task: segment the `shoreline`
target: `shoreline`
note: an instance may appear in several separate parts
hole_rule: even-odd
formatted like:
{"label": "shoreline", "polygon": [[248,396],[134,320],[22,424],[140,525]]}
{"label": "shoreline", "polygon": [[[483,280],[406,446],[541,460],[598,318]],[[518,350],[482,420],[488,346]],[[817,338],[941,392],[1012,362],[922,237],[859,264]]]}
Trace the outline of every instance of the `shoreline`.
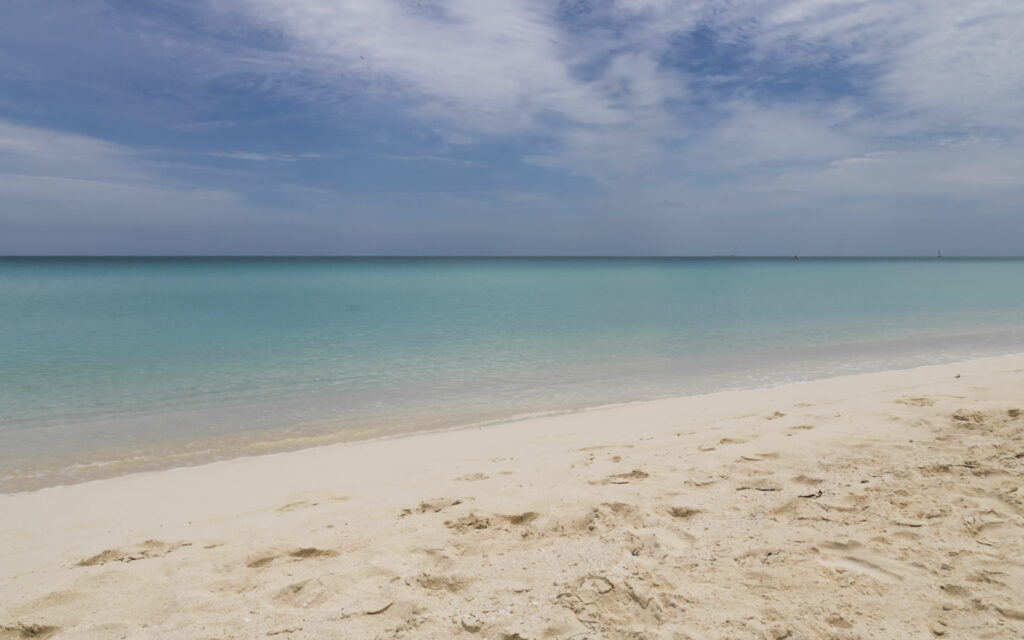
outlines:
{"label": "shoreline", "polygon": [[408,415],[370,427],[368,423],[340,429],[335,420],[325,419],[268,429],[213,435],[198,439],[181,436],[155,442],[91,452],[94,457],[105,451],[107,456],[89,460],[56,464],[51,456],[38,457],[18,475],[8,475],[0,486],[0,495],[25,493],[51,488],[71,486],[141,473],[152,473],[199,466],[243,458],[302,451],[307,449],[362,442],[368,442],[474,428],[490,428],[507,424],[616,407],[733,392],[775,388],[837,378],[971,362],[1018,355],[1013,352],[996,355],[985,355],[959,360],[939,357],[944,362],[912,365],[908,367],[871,369],[849,373],[830,370],[822,375],[767,385],[734,383],[720,389],[682,394],[670,394],[604,403],[535,410],[466,422],[460,422],[434,415],[425,421],[441,425],[425,427],[408,426],[424,423]]}
{"label": "shoreline", "polygon": [[1024,498],[1017,490],[1024,475],[1024,354],[602,407],[579,412],[256,456],[0,496],[0,585],[0,639],[35,625],[39,637],[322,637],[331,633],[356,637],[464,638],[675,637],[1017,637],[1024,632],[1024,613],[1017,599],[1024,586]]}

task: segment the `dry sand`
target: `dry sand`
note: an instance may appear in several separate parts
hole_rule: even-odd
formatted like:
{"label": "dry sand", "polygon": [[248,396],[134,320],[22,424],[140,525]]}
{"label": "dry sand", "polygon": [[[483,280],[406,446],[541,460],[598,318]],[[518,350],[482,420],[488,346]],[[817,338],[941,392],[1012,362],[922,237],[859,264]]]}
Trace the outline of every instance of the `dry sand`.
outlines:
{"label": "dry sand", "polygon": [[333,446],[0,497],[0,638],[479,638],[514,640],[549,638],[1024,638],[1024,355],[622,406],[482,428]]}

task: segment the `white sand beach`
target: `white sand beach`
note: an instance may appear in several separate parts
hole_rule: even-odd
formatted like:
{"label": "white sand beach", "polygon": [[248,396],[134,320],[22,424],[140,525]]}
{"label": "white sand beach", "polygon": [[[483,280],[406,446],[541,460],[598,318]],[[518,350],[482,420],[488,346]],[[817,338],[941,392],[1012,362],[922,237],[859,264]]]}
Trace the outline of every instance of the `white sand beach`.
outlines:
{"label": "white sand beach", "polygon": [[485,427],[331,446],[0,496],[0,638],[292,638],[683,639],[1023,638],[1024,621],[1024,354],[960,363],[625,405]]}

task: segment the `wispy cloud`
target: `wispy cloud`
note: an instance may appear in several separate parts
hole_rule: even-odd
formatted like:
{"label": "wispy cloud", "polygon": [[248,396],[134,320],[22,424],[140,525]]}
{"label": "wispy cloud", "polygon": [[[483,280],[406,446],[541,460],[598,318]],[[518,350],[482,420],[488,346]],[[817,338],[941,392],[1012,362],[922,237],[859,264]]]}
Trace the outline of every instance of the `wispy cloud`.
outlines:
{"label": "wispy cloud", "polygon": [[572,56],[547,2],[515,2],[484,4],[467,0],[433,4],[421,3],[299,0],[236,0],[235,5],[249,17],[279,31],[287,40],[293,60],[315,73],[320,83],[333,84],[338,90],[403,101],[405,107],[424,120],[471,133],[497,133],[528,130],[545,111],[583,123],[612,123],[623,117],[586,84],[575,80],[571,71]]}
{"label": "wispy cloud", "polygon": [[44,228],[76,219],[103,228],[127,224],[163,228],[202,220],[225,210],[238,208],[241,199],[231,191],[200,187],[168,178],[159,172],[153,159],[137,151],[95,138],[0,121],[0,223],[31,223]]}
{"label": "wispy cloud", "polygon": [[[738,220],[775,220],[782,239],[806,224],[827,236],[827,222],[865,239],[871,216],[853,211],[856,205],[899,218],[934,210],[950,219],[959,208],[986,217],[1004,238],[1019,229],[1005,213],[1024,204],[1024,37],[1024,6],[1016,0],[910,0],[886,3],[861,0],[606,0],[601,2],[518,0],[491,3],[467,0],[204,0],[115,11],[98,1],[60,4],[74,16],[49,11],[44,22],[74,36],[78,24],[103,25],[78,42],[63,36],[57,56],[95,55],[100,82],[79,82],[57,64],[40,71],[31,58],[0,53],[0,68],[34,86],[65,81],[94,100],[86,125],[122,108],[134,121],[136,141],[98,133],[76,135],[63,117],[34,128],[11,122],[31,114],[29,101],[15,96],[0,129],[0,199],[45,202],[74,211],[105,202],[128,217],[130,210],[203,211],[245,219],[244,208],[275,207],[281,220],[333,212],[353,239],[362,232],[383,248],[390,234],[412,247],[426,228],[442,243],[449,226],[466,225],[497,248],[516,228],[518,246],[529,245],[529,229],[570,236],[588,218],[614,240],[632,233],[635,248],[670,253],[673,240],[728,238]],[[126,66],[130,82],[111,71],[137,51],[144,63]],[[99,31],[115,35],[116,45],[93,54]],[[504,219],[529,210],[529,227]],[[55,113],[66,114],[68,101],[53,101]],[[761,238],[777,233],[766,223]]]}
{"label": "wispy cloud", "polygon": [[[284,37],[291,60],[316,77],[317,84],[370,97],[400,108],[454,140],[478,140],[500,135],[548,136],[547,149],[529,155],[529,161],[601,178],[620,172],[630,174],[673,159],[673,150],[714,126],[727,163],[777,162],[783,156],[834,158],[869,143],[883,148],[891,137],[977,129],[1017,129],[1024,98],[1023,41],[1014,35],[1024,26],[1024,7],[1011,1],[874,3],[803,0],[771,3],[661,2],[618,1],[601,7],[520,0],[496,4],[460,0],[443,3],[367,2],[312,0],[225,0],[252,20]],[[677,52],[680,41],[700,27],[712,46],[729,46],[727,93],[708,98],[710,76],[696,73],[687,65],[714,51]],[[809,86],[818,81],[847,83],[843,89],[824,89],[811,96]],[[818,117],[823,108],[846,112],[847,118]],[[779,91],[784,83],[795,95]],[[735,128],[746,120],[748,131]]]}
{"label": "wispy cloud", "polygon": [[415,154],[417,155],[405,154],[378,153],[378,157],[407,162],[425,162],[448,163],[457,164],[467,166],[472,166],[478,164],[470,160],[441,156],[434,154]]}
{"label": "wispy cloud", "polygon": [[212,151],[204,153],[206,156],[235,160],[257,162],[293,162],[304,159],[316,159],[328,157],[326,154],[314,153],[295,153],[273,152],[228,151]]}

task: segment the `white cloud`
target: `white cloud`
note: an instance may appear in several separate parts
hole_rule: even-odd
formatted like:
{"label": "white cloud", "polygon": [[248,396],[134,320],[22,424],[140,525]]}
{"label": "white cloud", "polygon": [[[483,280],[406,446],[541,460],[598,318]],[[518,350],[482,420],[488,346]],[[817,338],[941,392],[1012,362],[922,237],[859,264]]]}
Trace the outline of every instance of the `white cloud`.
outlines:
{"label": "white cloud", "polygon": [[106,141],[83,136],[16,124],[0,119],[0,170],[13,171],[24,174],[41,174],[54,176],[101,179],[115,174],[122,180],[136,179],[142,176],[129,162],[130,152]]}
{"label": "white cloud", "polygon": [[[739,216],[743,211],[826,210],[838,200],[890,199],[893,204],[939,194],[984,208],[990,203],[1021,202],[1024,83],[1024,5],[1015,0],[869,2],[865,0],[691,0],[613,0],[607,3],[455,0],[200,0],[227,37],[172,41],[169,51],[198,59],[196,77],[251,80],[263,95],[276,92],[303,99],[340,119],[361,108],[359,123],[378,123],[391,144],[368,151],[393,161],[468,162],[458,148],[424,149],[423,140],[403,149],[402,138],[409,127],[429,129],[452,145],[511,141],[525,163],[588,178],[623,212],[646,206],[670,216],[682,211]],[[230,206],[231,193],[191,189],[166,177],[147,154],[99,140],[0,123],[0,196],[119,202],[167,201],[188,210],[206,197]],[[251,173],[308,156],[243,146],[242,150],[207,151],[209,155],[246,164]],[[216,119],[180,125],[186,132],[216,130],[242,121]],[[498,194],[473,199],[475,209],[512,200]],[[701,75],[695,62],[710,62],[716,78]],[[272,34],[261,51],[261,38],[235,38],[240,33]],[[480,165],[513,173],[501,160]],[[686,40],[697,26],[703,39]]]}
{"label": "white cloud", "polygon": [[333,83],[344,91],[356,91],[405,101],[405,107],[415,109],[423,119],[474,132],[495,133],[528,129],[539,114],[549,110],[581,123],[610,123],[623,117],[603,101],[594,89],[574,79],[570,71],[571,53],[562,49],[566,43],[546,8],[553,5],[539,2],[482,3],[471,0],[457,0],[439,5],[411,4],[386,0],[371,3],[354,0],[237,0],[253,19],[278,29],[290,40],[290,51],[309,70],[314,70],[322,82]]}
{"label": "white cloud", "polygon": [[749,102],[740,102],[729,105],[729,115],[695,144],[688,152],[694,162],[716,165],[722,168],[737,167],[748,169],[753,165],[772,163],[805,163],[809,161],[825,161],[855,152],[862,147],[862,143],[841,132],[843,121],[850,115],[842,105],[826,108],[796,105],[761,105]]}
{"label": "white cloud", "polygon": [[[348,97],[357,94],[399,110],[453,143],[477,142],[512,136],[537,136],[558,155],[557,147],[566,146],[561,158],[549,157],[550,163],[583,174],[582,167],[565,166],[581,142],[590,139],[622,140],[631,136],[631,146],[644,148],[642,155],[656,156],[666,140],[678,137],[682,121],[666,112],[666,103],[685,97],[685,78],[656,64],[656,51],[643,48],[616,50],[630,39],[642,42],[644,33],[629,33],[610,40],[592,40],[585,34],[571,34],[556,17],[557,3],[528,0],[492,3],[463,0],[427,5],[385,0],[369,3],[353,0],[223,0],[242,10],[253,20],[286,36],[289,60],[299,60],[300,72]],[[587,77],[578,70],[589,63],[602,71],[595,77]]]}
{"label": "white cloud", "polygon": [[888,116],[900,116],[908,130],[924,131],[937,128],[1007,127],[1020,130],[1020,116],[1024,107],[1024,67],[1018,62],[1024,58],[1024,5],[1014,0],[981,0],[963,3],[955,0],[920,0],[893,2],[818,0],[792,0],[771,5],[757,2],[736,5],[732,11],[713,13],[710,24],[726,38],[740,40],[751,46],[751,56],[785,66],[807,64],[828,60],[864,66],[863,88],[869,96],[881,102]]}
{"label": "white cloud", "polygon": [[315,159],[322,159],[328,157],[326,154],[316,153],[296,153],[274,152],[232,151],[214,151],[204,153],[208,156],[233,160],[256,162],[295,162],[300,160]]}
{"label": "white cloud", "polygon": [[1024,149],[983,141],[918,150],[901,151],[843,158],[820,170],[786,173],[777,180],[780,187],[813,196],[822,200],[865,199],[905,200],[918,199],[961,199],[990,203],[1009,195],[1024,196]]}
{"label": "white cloud", "polygon": [[[856,153],[887,150],[891,137],[990,128],[1017,129],[1024,103],[1024,48],[1024,5],[1008,0],[985,0],[969,3],[940,0],[888,3],[829,0],[792,0],[768,4],[751,0],[725,5],[717,1],[621,0],[588,17],[615,22],[615,28],[577,29],[554,14],[560,4],[527,0],[488,3],[469,0],[413,4],[396,0],[218,0],[243,12],[249,19],[284,36],[288,49],[278,62],[313,78],[322,89],[366,96],[403,111],[454,142],[485,141],[493,137],[528,135],[546,139],[545,149],[527,154],[527,161],[595,178],[603,183],[679,160],[677,149],[692,140],[718,141],[707,160],[731,166],[818,158],[825,162]],[[659,61],[677,37],[702,24],[721,40],[743,46],[732,77],[741,92],[725,103],[695,104],[688,85],[701,79]],[[762,73],[811,73],[817,64],[830,74],[856,64],[857,97],[817,95],[818,103],[795,107],[788,101],[743,93],[743,83],[759,81]]]}
{"label": "white cloud", "polygon": [[[200,219],[214,208],[233,207],[240,201],[235,194],[224,190],[201,188],[177,182],[162,175],[151,160],[143,153],[99,139],[18,124],[0,119],[0,202],[3,206],[0,215],[6,223],[16,219],[47,217],[64,220],[83,214],[96,223],[130,222],[173,223],[190,217]],[[169,220],[164,217],[169,211],[174,215]]]}

